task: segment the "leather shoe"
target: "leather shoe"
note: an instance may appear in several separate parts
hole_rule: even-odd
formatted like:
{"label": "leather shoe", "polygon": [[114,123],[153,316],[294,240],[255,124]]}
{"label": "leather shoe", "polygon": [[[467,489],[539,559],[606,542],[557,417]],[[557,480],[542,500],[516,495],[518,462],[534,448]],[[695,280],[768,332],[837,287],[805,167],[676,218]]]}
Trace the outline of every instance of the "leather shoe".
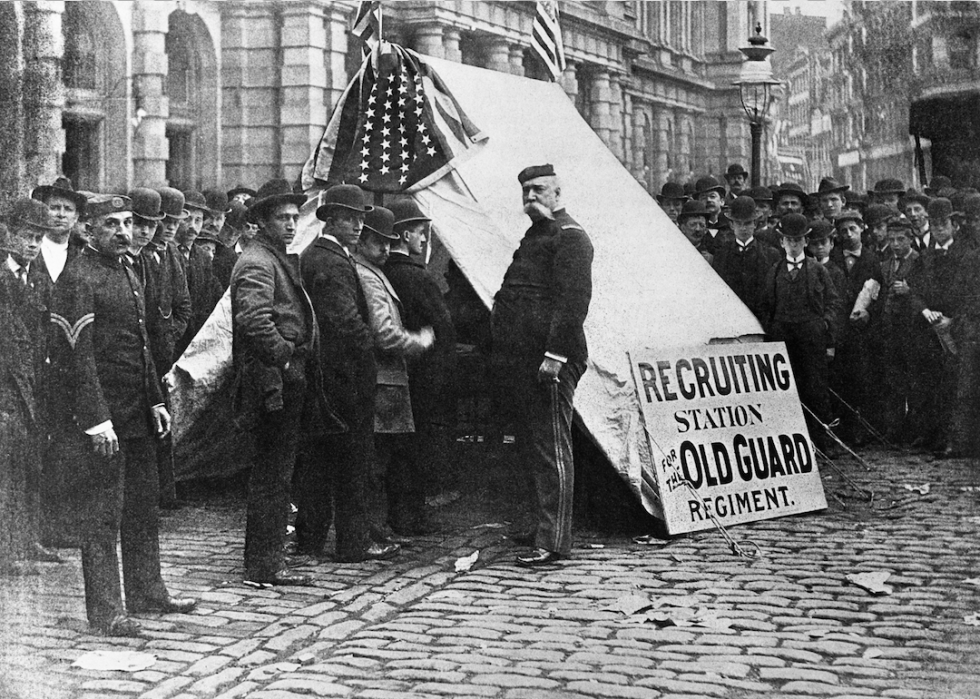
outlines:
{"label": "leather shoe", "polygon": [[561,556],[558,553],[541,548],[536,548],[533,552],[527,555],[517,556],[516,563],[520,566],[529,568],[551,564],[559,560]]}
{"label": "leather shoe", "polygon": [[318,565],[318,561],[317,557],[309,554],[305,554],[298,553],[286,556],[286,567],[293,568]]}
{"label": "leather shoe", "polygon": [[197,607],[198,601],[192,598],[178,598],[169,597],[159,600],[150,600],[146,602],[127,605],[127,609],[132,613],[186,614],[191,612]]}
{"label": "leather shoe", "polygon": [[36,543],[30,553],[30,559],[38,562],[55,563],[64,563],[64,559],[59,556],[56,552],[46,548],[39,543]]}
{"label": "leather shoe", "polygon": [[389,543],[385,544],[377,543],[373,543],[364,553],[364,560],[388,560],[397,556],[401,551],[401,545],[397,543]]}
{"label": "leather shoe", "polygon": [[283,569],[271,576],[267,577],[257,577],[249,578],[249,581],[277,586],[309,586],[313,584],[313,580],[312,576],[301,574],[287,569]]}
{"label": "leather shoe", "polygon": [[125,615],[119,614],[112,618],[108,623],[93,625],[94,629],[103,636],[126,637],[139,637],[141,634],[141,628],[138,622]]}

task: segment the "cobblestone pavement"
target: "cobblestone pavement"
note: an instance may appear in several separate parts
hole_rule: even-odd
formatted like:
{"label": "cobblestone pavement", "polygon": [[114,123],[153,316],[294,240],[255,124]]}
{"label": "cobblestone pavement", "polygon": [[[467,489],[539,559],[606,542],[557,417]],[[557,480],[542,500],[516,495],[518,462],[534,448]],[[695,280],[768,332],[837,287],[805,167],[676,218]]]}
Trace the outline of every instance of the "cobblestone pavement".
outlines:
{"label": "cobblestone pavement", "polygon": [[[548,570],[525,571],[513,565],[514,549],[495,526],[501,513],[489,512],[486,488],[469,489],[469,495],[438,513],[449,534],[421,539],[395,562],[354,565],[327,562],[310,569],[319,579],[313,588],[253,589],[240,583],[244,504],[237,498],[210,497],[165,518],[162,539],[165,577],[173,593],[200,597],[200,608],[192,615],[143,617],[145,638],[114,641],[86,633],[78,552],[64,565],[44,564],[41,577],[1,580],[0,695],[4,699],[130,697],[147,699],[349,697],[478,697],[562,699],[586,697],[859,697],[932,698],[980,697],[980,638],[964,618],[980,610],[980,586],[968,580],[979,577],[980,473],[977,463],[872,453],[873,472],[852,461],[840,463],[856,482],[876,492],[873,503],[862,500],[830,469],[823,472],[831,508],[826,512],[732,528],[733,536],[757,543],[764,555],[754,560],[734,557],[716,532],[705,532],[651,547],[579,529],[574,557]],[[660,611],[704,607],[732,623],[703,626],[665,626],[607,607],[627,595],[670,600]],[[95,649],[147,651],[157,658],[152,668],[136,673],[86,671],[70,667],[75,658]],[[846,573],[887,570],[893,593],[877,597],[845,581]],[[471,571],[456,573],[454,562],[478,549],[481,555]],[[903,487],[931,484],[926,494]]]}

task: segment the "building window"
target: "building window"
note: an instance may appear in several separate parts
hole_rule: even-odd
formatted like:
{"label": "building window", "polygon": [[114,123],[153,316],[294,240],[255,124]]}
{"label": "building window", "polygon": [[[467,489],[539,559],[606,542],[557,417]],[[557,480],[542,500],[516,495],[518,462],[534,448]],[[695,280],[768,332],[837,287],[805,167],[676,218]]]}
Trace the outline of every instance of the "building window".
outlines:
{"label": "building window", "polygon": [[66,148],[62,156],[61,171],[73,181],[75,188],[93,191],[97,191],[102,188],[99,176],[101,169],[101,145],[100,120],[86,120],[66,113],[63,118],[63,127],[65,134]]}
{"label": "building window", "polygon": [[976,41],[974,36],[968,32],[960,32],[949,37],[948,41],[949,63],[951,69],[958,70],[972,69],[976,63],[975,55],[976,49]]}

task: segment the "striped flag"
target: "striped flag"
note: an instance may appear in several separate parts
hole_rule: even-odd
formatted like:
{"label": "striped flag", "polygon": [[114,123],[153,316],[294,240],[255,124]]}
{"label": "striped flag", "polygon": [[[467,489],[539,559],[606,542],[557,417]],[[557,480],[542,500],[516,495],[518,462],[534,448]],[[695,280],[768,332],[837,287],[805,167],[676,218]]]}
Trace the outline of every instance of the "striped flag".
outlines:
{"label": "striped flag", "polygon": [[418,190],[438,180],[474,151],[487,137],[467,117],[436,72],[414,52],[384,41],[378,60],[367,57],[336,106],[319,145],[304,169],[303,184],[305,190],[341,183],[356,184],[369,191],[393,193]]}
{"label": "striped flag", "polygon": [[555,82],[559,79],[566,67],[564,51],[559,21],[558,1],[554,0],[541,0],[536,3],[536,14],[532,29],[532,46],[547,66]]}
{"label": "striped flag", "polygon": [[381,38],[381,0],[369,1],[361,0],[358,4],[357,10],[352,23],[351,33],[361,39],[366,45],[365,53],[370,52],[379,42]]}

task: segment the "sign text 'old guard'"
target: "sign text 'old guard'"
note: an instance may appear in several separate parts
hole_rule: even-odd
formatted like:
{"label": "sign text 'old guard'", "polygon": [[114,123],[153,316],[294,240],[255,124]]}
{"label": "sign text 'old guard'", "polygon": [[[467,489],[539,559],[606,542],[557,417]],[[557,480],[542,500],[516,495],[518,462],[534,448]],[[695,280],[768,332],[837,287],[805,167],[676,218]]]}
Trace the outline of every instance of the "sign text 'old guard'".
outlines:
{"label": "sign text 'old guard'", "polygon": [[654,461],[657,487],[662,501],[668,533],[674,534],[710,528],[712,514],[723,524],[737,524],[826,508],[826,501],[785,346],[781,343],[715,345],[669,351],[639,350],[630,353],[633,374]]}

